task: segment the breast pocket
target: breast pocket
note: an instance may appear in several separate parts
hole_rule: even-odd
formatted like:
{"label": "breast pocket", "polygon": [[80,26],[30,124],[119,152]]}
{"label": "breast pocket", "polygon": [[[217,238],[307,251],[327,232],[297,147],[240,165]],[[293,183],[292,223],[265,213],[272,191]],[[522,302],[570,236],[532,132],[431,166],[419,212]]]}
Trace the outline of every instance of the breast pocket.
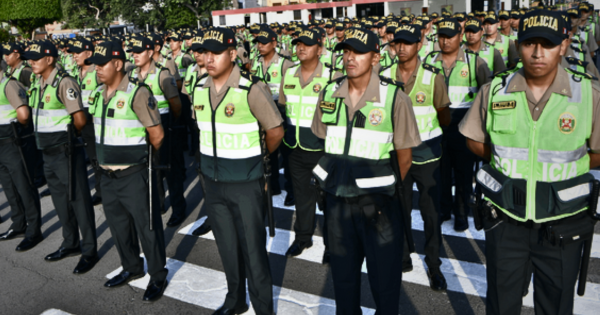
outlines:
{"label": "breast pocket", "polygon": [[491,128],[493,132],[503,134],[516,134],[517,115],[517,111],[514,109],[504,109],[502,110],[491,110],[491,117],[492,119]]}

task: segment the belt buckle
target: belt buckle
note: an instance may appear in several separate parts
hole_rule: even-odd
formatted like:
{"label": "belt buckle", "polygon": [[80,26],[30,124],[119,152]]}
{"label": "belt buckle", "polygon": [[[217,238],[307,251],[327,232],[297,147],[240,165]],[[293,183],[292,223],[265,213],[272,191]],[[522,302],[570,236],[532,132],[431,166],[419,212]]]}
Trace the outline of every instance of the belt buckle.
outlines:
{"label": "belt buckle", "polygon": [[107,172],[106,172],[108,177],[112,179],[117,179],[117,177],[114,170],[107,170]]}

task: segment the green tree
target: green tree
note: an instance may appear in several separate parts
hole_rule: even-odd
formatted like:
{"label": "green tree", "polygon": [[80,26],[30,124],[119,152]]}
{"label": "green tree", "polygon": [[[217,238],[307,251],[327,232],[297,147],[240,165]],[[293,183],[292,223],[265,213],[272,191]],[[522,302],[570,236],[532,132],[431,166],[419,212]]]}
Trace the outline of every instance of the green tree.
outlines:
{"label": "green tree", "polygon": [[210,18],[210,12],[216,10],[221,10],[224,8],[229,7],[233,2],[237,7],[237,0],[165,0],[170,5],[175,5],[182,6],[186,8],[195,15],[196,20],[200,20],[204,18]]}
{"label": "green tree", "polygon": [[63,21],[65,22],[65,28],[101,28],[108,27],[114,18],[114,15],[111,9],[112,9],[113,0],[62,0]]}
{"label": "green tree", "polygon": [[16,27],[21,33],[25,37],[33,36],[33,31],[37,28],[61,19],[62,17],[62,13],[60,0],[0,0],[0,21],[4,21]]}

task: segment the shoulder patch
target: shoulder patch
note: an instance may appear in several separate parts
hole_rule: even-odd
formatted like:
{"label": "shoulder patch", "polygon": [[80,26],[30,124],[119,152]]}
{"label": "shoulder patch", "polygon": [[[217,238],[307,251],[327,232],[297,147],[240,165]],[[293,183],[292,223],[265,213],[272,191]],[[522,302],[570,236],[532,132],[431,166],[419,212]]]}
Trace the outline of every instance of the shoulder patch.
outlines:
{"label": "shoulder patch", "polygon": [[441,70],[429,64],[424,63],[422,64],[424,69],[432,72],[436,74],[439,74]]}

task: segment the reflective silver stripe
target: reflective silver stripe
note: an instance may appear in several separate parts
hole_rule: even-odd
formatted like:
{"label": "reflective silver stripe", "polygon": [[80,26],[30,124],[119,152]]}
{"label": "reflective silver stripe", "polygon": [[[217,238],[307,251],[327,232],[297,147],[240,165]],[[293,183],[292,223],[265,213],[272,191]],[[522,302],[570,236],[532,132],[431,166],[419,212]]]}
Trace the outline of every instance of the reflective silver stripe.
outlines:
{"label": "reflective silver stripe", "polygon": [[11,106],[13,105],[7,104],[9,105],[0,105],[0,111],[11,111],[15,109]]}
{"label": "reflective silver stripe", "polygon": [[[120,128],[142,128],[144,127],[142,123],[138,120],[130,120],[110,119],[106,119],[104,125],[106,126]],[[94,119],[94,123],[96,124],[96,119]],[[101,124],[101,118],[100,121],[98,124]]]}
{"label": "reflective silver stripe", "polygon": [[473,102],[472,101],[470,102],[455,102],[451,103],[450,108],[470,108],[472,106]]}
{"label": "reflective silver stripe", "polygon": [[[361,128],[353,128],[352,131],[351,138],[354,140],[359,140],[380,143],[391,143],[393,139],[393,133],[373,131],[374,130],[365,130]],[[345,139],[346,135],[346,127],[340,126],[327,126],[327,137],[333,137],[338,138]]]}
{"label": "reflective silver stripe", "polygon": [[328,174],[318,163],[313,170],[313,173],[319,177],[322,181],[325,181],[328,175]]}
{"label": "reflective silver stripe", "polygon": [[[246,149],[241,150],[237,149],[231,150],[225,149],[221,149],[217,148],[217,154],[218,158],[233,159],[240,159],[253,157],[262,155],[261,147],[257,146],[258,147],[253,147]],[[200,148],[200,152],[205,155],[209,156],[213,156],[213,147],[211,146],[203,145],[201,142]]]}
{"label": "reflective silver stripe", "polygon": [[5,118],[7,119],[2,118],[1,120],[0,118],[0,125],[10,125],[13,121],[17,121],[17,119],[15,118]]}
{"label": "reflective silver stripe", "polygon": [[284,96],[286,97],[286,102],[291,103],[299,103],[300,101],[300,96],[296,95],[290,95],[292,94]]}
{"label": "reflective silver stripe", "polygon": [[503,158],[519,160],[528,161],[529,149],[527,148],[518,148],[502,146],[492,144],[491,147],[493,155]]}
{"label": "reflective silver stripe", "polygon": [[[312,126],[312,120],[300,119],[298,120],[298,124],[300,127],[307,128],[311,128]],[[296,126],[296,119],[291,119],[293,118],[286,117],[287,123],[292,126]]]}
{"label": "reflective silver stripe", "polygon": [[157,102],[161,102],[166,100],[164,96],[165,95],[154,95],[154,99],[155,98]]}
{"label": "reflective silver stripe", "polygon": [[50,110],[38,109],[37,114],[38,112],[38,116],[45,117],[51,117],[68,116],[69,114],[66,109],[60,109]]}
{"label": "reflective silver stripe", "polygon": [[584,183],[579,185],[569,188],[558,191],[558,196],[561,201],[566,202],[585,196],[589,195],[591,190],[590,186],[592,185],[589,183]]}
{"label": "reflective silver stripe", "polygon": [[164,108],[160,108],[158,109],[160,114],[168,114],[170,112],[169,107],[162,107]]}
{"label": "reflective silver stripe", "polygon": [[437,137],[442,135],[442,129],[439,127],[438,127],[433,130],[428,132],[427,132],[420,133],[421,142],[422,141],[426,141]]}
{"label": "reflective silver stripe", "polygon": [[582,101],[582,92],[581,81],[577,83],[574,79],[570,78],[569,77],[569,81],[571,90],[571,97],[569,97],[569,102],[572,103],[581,103]]}
{"label": "reflective silver stripe", "polygon": [[51,125],[52,126],[37,125],[36,128],[36,132],[43,133],[49,133],[63,131],[67,131],[67,127],[68,125],[66,122],[65,124]]}
{"label": "reflective silver stripe", "polygon": [[413,106],[413,111],[416,116],[419,116],[433,114],[437,112],[435,108],[432,106]]}
{"label": "reflective silver stripe", "polygon": [[492,177],[489,173],[482,169],[480,169],[477,174],[477,181],[481,184],[485,186],[490,190],[496,193],[500,191],[502,188],[502,184]]}
{"label": "reflective silver stripe", "polygon": [[81,93],[82,101],[84,108],[88,108],[90,106],[89,103],[89,98],[92,92],[92,90],[82,90]]}
{"label": "reflective silver stripe", "polygon": [[[131,137],[127,138],[115,137],[106,137],[105,135],[104,140],[104,144],[106,145],[119,146],[126,146],[139,145],[146,144],[146,142],[145,137]],[[96,143],[101,143],[101,137],[100,135],[96,135]]]}
{"label": "reflective silver stripe", "polygon": [[369,178],[364,178],[356,179],[356,185],[360,188],[371,188],[389,186],[394,184],[395,182],[395,176],[393,175],[388,175],[386,176],[375,177]]}
{"label": "reflective silver stripe", "polygon": [[587,147],[588,146],[584,145],[573,151],[558,151],[542,150],[538,150],[538,162],[551,163],[565,163],[574,162],[584,157],[587,153]]}
{"label": "reflective silver stripe", "polygon": [[[243,134],[251,132],[258,131],[260,126],[255,122],[251,122],[253,123],[238,124],[215,123],[215,127],[217,131],[221,131],[228,134]],[[203,122],[199,121],[197,124],[199,129],[205,131],[212,131],[212,122]]]}

